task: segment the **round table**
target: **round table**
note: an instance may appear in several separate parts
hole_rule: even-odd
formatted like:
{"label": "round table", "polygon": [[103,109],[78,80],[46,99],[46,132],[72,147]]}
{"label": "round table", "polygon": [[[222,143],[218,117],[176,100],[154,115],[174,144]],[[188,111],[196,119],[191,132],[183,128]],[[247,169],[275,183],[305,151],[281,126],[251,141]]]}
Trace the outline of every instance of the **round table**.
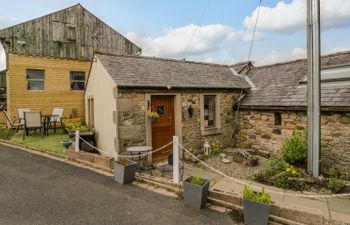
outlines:
{"label": "round table", "polygon": [[133,146],[135,147],[130,147],[126,149],[130,154],[132,156],[138,156],[139,164],[139,168],[141,172],[141,170],[142,166],[141,166],[143,158],[144,159],[146,159],[146,169],[148,166],[148,162],[147,157],[149,152],[153,150],[153,147],[149,146]]}

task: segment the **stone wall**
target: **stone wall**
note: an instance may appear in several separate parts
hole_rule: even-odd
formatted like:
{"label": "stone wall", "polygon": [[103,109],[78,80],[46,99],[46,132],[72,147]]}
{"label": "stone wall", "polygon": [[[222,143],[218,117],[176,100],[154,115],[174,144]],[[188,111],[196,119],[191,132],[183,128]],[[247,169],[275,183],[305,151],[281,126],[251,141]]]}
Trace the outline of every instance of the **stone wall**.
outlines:
{"label": "stone wall", "polygon": [[118,142],[120,151],[125,153],[126,148],[139,145],[146,145],[146,137],[145,114],[145,93],[131,93],[125,92],[118,94],[117,106],[118,120],[118,130],[117,134],[119,138]]}
{"label": "stone wall", "polygon": [[[237,135],[238,142],[239,147],[267,151],[276,156],[279,152],[285,139],[291,137],[294,130],[298,130],[306,132],[307,122],[307,117],[306,112],[298,111],[281,111],[281,126],[275,126],[275,111],[242,110],[240,113],[240,130]],[[325,169],[335,167],[345,172],[349,171],[350,167],[350,113],[338,112],[323,112],[321,118],[321,132],[322,146],[321,155],[322,169]]]}
{"label": "stone wall", "polygon": [[[217,140],[225,147],[231,147],[235,145],[235,140],[233,136],[234,128],[234,113],[232,109],[232,104],[239,94],[237,93],[219,93],[220,103],[221,127],[220,132],[221,133],[203,136],[201,133],[200,112],[200,93],[185,92],[181,94],[181,104],[182,124],[179,126],[182,127],[182,140],[185,147],[197,151],[202,149],[205,139],[209,139],[210,143]],[[118,136],[119,148],[122,152],[126,150],[127,147],[146,144],[145,104],[145,93],[129,92],[122,92],[118,94],[118,104],[117,108],[118,116]],[[193,116],[189,118],[187,107],[191,104],[194,110]]]}
{"label": "stone wall", "polygon": [[[232,107],[233,102],[237,98],[239,94],[235,93],[220,93],[219,96],[220,102],[221,128],[219,133],[210,135],[201,135],[200,108],[200,93],[183,93],[181,97],[183,118],[182,119],[182,140],[185,147],[194,151],[202,150],[205,139],[208,139],[210,144],[217,140],[221,143],[223,147],[232,147],[235,145],[234,130],[235,125],[234,114]],[[187,106],[192,105],[194,112],[192,118],[189,117],[187,111]]]}

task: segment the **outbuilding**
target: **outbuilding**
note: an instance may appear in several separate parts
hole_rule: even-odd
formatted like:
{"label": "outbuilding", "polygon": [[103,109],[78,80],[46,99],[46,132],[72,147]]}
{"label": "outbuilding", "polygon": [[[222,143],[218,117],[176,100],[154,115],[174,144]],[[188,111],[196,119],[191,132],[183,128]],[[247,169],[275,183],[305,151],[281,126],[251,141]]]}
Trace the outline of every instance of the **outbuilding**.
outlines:
{"label": "outbuilding", "polygon": [[[102,54],[96,54],[94,58],[88,79],[85,95],[86,121],[95,128],[97,145],[106,155],[114,156],[118,153],[125,152],[127,147],[143,145],[151,146],[156,149],[170,142],[174,135],[179,136],[180,141],[186,148],[195,150],[202,149],[205,139],[211,143],[218,142],[224,147],[230,147],[235,145],[235,133],[234,104],[239,97],[243,90],[250,87],[246,80],[241,76],[230,66],[151,57],[110,55]],[[167,158],[171,150],[171,146],[156,153],[151,157],[155,161],[159,161]],[[150,117],[152,112],[160,117],[153,121]]]}

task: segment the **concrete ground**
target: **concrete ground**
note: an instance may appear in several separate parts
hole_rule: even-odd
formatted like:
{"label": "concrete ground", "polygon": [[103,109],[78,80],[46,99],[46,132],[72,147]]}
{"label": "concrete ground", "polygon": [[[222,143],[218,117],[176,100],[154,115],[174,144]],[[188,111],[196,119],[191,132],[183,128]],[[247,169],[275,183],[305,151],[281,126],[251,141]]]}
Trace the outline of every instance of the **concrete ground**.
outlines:
{"label": "concrete ground", "polygon": [[[323,198],[316,198],[312,199],[303,197],[298,197],[290,196],[286,193],[296,194],[296,192],[286,191],[282,189],[264,185],[258,183],[242,180],[242,181],[253,184],[254,186],[263,187],[267,190],[274,190],[283,194],[277,194],[271,193],[271,200],[277,205],[292,209],[296,209],[300,211],[309,212],[318,215],[322,215],[329,221],[338,221],[334,224],[350,224],[350,196],[343,197]],[[223,191],[227,193],[231,193],[238,196],[242,196],[244,185],[239,184],[212,171],[206,168],[195,166],[193,164],[185,163],[184,179],[190,176],[200,174],[200,176],[211,180],[211,190],[216,190]],[[304,221],[308,221],[306,217]]]}
{"label": "concrete ground", "polygon": [[31,224],[35,225],[48,224],[120,224],[124,225],[147,224],[165,224],[169,225],[188,224],[194,225],[201,224],[234,224],[229,216],[207,209],[198,210],[187,206],[182,201],[167,197],[133,186],[123,186],[116,183],[109,177],[103,176],[90,171],[72,166],[65,163],[56,161],[0,145],[0,224],[13,225],[17,224],[26,225]]}

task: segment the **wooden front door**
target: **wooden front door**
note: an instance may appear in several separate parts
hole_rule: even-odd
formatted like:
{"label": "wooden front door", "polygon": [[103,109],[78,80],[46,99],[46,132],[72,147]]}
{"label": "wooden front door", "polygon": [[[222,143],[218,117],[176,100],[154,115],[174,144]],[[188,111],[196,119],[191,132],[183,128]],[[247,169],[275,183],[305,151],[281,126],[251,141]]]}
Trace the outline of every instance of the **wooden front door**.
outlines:
{"label": "wooden front door", "polygon": [[[159,118],[152,123],[152,146],[154,150],[155,150],[163,146],[172,141],[175,131],[174,105],[174,96],[152,96],[151,101],[151,110],[156,112],[159,114]],[[169,155],[172,151],[172,144],[166,148],[160,151],[153,153],[152,157],[153,161],[157,162],[167,160]]]}

